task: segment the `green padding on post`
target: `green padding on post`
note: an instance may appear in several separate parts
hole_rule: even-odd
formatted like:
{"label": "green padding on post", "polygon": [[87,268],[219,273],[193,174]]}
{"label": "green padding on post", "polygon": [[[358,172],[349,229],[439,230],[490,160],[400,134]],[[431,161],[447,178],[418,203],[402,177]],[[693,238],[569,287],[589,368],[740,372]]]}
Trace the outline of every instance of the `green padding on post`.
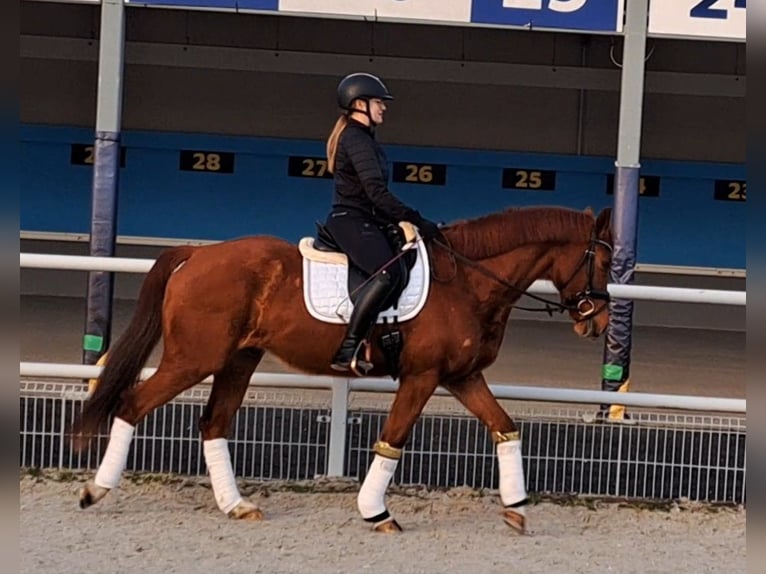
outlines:
{"label": "green padding on post", "polygon": [[93,335],[85,334],[83,342],[83,348],[85,351],[100,352],[103,347],[103,337],[97,335]]}
{"label": "green padding on post", "polygon": [[602,366],[602,378],[606,380],[615,381],[621,381],[623,376],[624,371],[622,366],[618,365],[610,364],[606,364]]}

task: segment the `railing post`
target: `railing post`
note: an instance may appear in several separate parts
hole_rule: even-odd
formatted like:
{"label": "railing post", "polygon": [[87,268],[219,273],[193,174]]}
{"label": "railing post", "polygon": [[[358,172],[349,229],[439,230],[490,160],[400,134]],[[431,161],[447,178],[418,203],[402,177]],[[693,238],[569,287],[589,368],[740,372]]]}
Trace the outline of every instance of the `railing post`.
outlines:
{"label": "railing post", "polygon": [[327,476],[339,477],[344,475],[344,464],[346,445],[346,436],[348,416],[348,398],[350,387],[349,378],[333,377],[332,386],[332,407],[330,426],[330,435],[328,459]]}

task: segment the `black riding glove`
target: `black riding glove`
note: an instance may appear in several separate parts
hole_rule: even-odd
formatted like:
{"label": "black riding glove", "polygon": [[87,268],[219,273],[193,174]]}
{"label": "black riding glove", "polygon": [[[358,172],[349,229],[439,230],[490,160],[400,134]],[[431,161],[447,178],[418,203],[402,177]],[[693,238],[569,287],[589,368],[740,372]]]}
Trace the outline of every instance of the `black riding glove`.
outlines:
{"label": "black riding glove", "polygon": [[418,225],[418,229],[421,236],[425,241],[429,241],[440,236],[441,232],[437,224],[426,219],[421,219]]}

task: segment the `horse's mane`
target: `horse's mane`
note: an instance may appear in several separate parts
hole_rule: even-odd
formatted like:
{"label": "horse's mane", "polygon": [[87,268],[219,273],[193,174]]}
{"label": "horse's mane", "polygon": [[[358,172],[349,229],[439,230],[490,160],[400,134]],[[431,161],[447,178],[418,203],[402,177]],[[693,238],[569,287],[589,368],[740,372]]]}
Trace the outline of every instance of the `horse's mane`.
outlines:
{"label": "horse's mane", "polygon": [[465,256],[476,260],[492,257],[529,243],[538,242],[561,242],[587,240],[593,228],[594,218],[592,213],[561,207],[524,207],[522,208],[510,208],[503,211],[471,219],[454,222],[444,229],[447,238],[454,249]]}

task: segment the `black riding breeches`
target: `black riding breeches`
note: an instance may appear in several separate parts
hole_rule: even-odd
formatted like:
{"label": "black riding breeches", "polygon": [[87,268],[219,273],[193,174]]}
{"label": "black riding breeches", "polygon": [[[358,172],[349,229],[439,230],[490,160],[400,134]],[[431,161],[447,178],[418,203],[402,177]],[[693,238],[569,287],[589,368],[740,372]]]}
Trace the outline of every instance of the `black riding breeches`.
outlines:
{"label": "black riding breeches", "polygon": [[398,285],[402,278],[401,259],[390,263],[395,255],[384,231],[372,219],[350,211],[339,209],[330,213],[326,222],[326,226],[339,246],[348,257],[353,264],[368,275],[372,275],[386,265],[385,271],[391,276],[391,285]]}

